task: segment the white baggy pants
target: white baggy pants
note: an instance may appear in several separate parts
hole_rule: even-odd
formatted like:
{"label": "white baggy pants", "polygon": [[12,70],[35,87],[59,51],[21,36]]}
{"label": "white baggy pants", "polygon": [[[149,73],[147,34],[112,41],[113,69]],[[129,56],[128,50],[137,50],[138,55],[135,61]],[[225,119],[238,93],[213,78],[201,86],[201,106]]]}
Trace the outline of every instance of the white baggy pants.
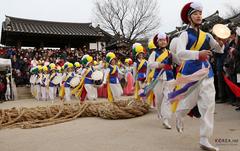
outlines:
{"label": "white baggy pants", "polygon": [[10,84],[7,84],[7,88],[5,94],[5,98],[6,100],[10,100],[11,99],[11,95]]}
{"label": "white baggy pants", "polygon": [[200,137],[205,137],[209,138],[212,134],[213,133],[214,121],[215,100],[215,95],[214,78],[212,77],[213,78],[208,78],[204,79],[196,89],[194,89],[192,93],[188,96],[179,102],[176,113],[177,118],[182,118],[196,105],[198,105],[198,108],[201,115],[200,122]]}
{"label": "white baggy pants", "polygon": [[97,92],[97,88],[96,88],[91,84],[85,84],[84,86],[87,92],[87,98],[90,100],[96,100],[98,95]]}
{"label": "white baggy pants", "polygon": [[168,93],[172,92],[171,91],[171,89],[168,84],[168,81],[160,80],[159,79],[153,90],[155,96],[157,112],[159,117],[164,120],[165,119],[166,119],[170,120],[172,115],[171,107],[171,103],[168,100]]}
{"label": "white baggy pants", "polygon": [[35,85],[36,87],[36,98],[38,101],[42,98],[41,95],[41,86],[39,85]]}
{"label": "white baggy pants", "polygon": [[48,98],[47,88],[42,86],[41,87],[42,100],[46,101]]}
{"label": "white baggy pants", "polygon": [[71,99],[71,88],[69,87],[65,87],[65,99],[66,101],[70,101]]}
{"label": "white baggy pants", "polygon": [[54,100],[56,95],[56,87],[49,87],[49,96],[50,100]]}
{"label": "white baggy pants", "polygon": [[110,88],[114,99],[119,99],[123,93],[123,90],[120,84],[121,83],[117,83],[115,84],[110,84]]}

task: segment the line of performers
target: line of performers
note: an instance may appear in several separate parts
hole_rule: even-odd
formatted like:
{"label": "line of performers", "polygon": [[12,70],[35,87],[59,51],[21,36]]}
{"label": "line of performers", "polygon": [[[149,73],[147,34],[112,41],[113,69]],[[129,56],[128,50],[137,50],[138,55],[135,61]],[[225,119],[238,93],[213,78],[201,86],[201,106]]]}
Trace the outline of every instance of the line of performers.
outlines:
{"label": "line of performers", "polygon": [[[116,56],[113,52],[109,52],[106,56],[106,62],[101,62],[95,65],[92,57],[88,55],[83,56],[81,63],[67,63],[61,68],[51,64],[47,67],[33,67],[31,71],[35,79],[32,86],[36,88],[36,92],[32,89],[33,94],[39,101],[40,97],[40,92],[43,100],[47,100],[47,91],[51,100],[55,99],[56,90],[61,98],[65,97],[66,102],[70,100],[72,95],[78,96],[82,102],[86,99],[95,100],[98,96],[98,90],[105,93],[109,101],[117,100],[123,94],[130,95],[134,94],[136,101],[144,101],[156,107],[158,116],[162,121],[165,128],[171,129],[170,121],[174,112],[176,116],[176,127],[179,132],[183,132],[183,118],[186,114],[200,118],[200,148],[207,150],[218,150],[218,148],[213,146],[209,143],[209,139],[213,132],[215,103],[215,92],[213,74],[212,68],[208,61],[209,57],[214,50],[217,53],[223,53],[224,47],[222,40],[213,38],[211,34],[201,31],[200,26],[202,22],[202,5],[196,2],[190,2],[185,5],[182,10],[181,15],[182,21],[188,25],[186,30],[182,31],[180,35],[176,38],[171,40],[170,45],[168,36],[162,32],[155,35],[148,45],[148,49],[150,53],[148,60],[145,59],[145,49],[139,42],[132,45],[134,64],[131,58],[125,59],[125,66],[118,65]],[[188,78],[197,73],[201,73],[203,68],[208,71],[204,78],[193,81],[184,85],[172,86],[172,82],[180,78],[184,79],[179,83],[190,80]],[[121,87],[119,76],[123,76],[127,84]],[[174,74],[173,63],[178,64],[177,74]],[[183,97],[177,97],[184,92],[188,94]],[[170,98],[178,98],[171,102]]]}
{"label": "line of performers", "polygon": [[[114,53],[111,52],[106,55],[106,60],[98,62],[94,61],[92,56],[86,55],[83,56],[80,62],[75,62],[74,64],[67,62],[61,67],[56,65],[52,63],[47,66],[40,66],[32,67],[30,72],[32,74],[30,78],[31,88],[32,95],[38,100],[50,100],[54,101],[58,95],[62,100],[70,101],[73,96],[79,97],[82,102],[86,99],[91,100],[95,100],[99,97],[107,98],[111,101],[118,99],[123,95],[133,95],[134,91],[133,67],[132,68],[133,61],[129,58],[125,59],[125,64],[118,62],[116,57]],[[122,86],[120,83],[121,80]]]}

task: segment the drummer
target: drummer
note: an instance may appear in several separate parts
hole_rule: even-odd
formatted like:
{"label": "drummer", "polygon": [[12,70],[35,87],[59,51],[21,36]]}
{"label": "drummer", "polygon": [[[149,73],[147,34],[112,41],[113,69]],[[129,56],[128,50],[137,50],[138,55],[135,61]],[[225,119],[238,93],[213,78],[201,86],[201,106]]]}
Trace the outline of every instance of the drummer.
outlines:
{"label": "drummer", "polygon": [[75,74],[80,75],[81,75],[82,69],[81,64],[79,62],[75,62],[74,64],[75,70]]}
{"label": "drummer", "polygon": [[55,88],[55,92],[56,96],[59,96],[61,81],[62,83],[63,70],[61,66],[57,66],[56,69],[56,73],[59,78],[60,76],[60,80],[61,79],[59,84],[57,84]]}
{"label": "drummer", "polygon": [[58,70],[58,75],[61,75],[62,79],[62,80],[59,87],[59,94],[60,100],[63,100],[65,96],[65,89],[64,84],[66,79],[67,71],[68,63],[70,62],[65,62],[63,66],[59,67],[62,68]]}
{"label": "drummer", "polygon": [[131,58],[126,58],[125,61],[124,70],[125,76],[124,76],[126,83],[124,87],[124,95],[125,95],[129,96],[134,94],[134,79],[132,74],[133,70],[133,66],[132,68],[133,62]]}
{"label": "drummer", "polygon": [[163,124],[166,129],[171,129],[171,124],[170,126],[169,119],[170,121],[172,114],[170,101],[169,103],[168,99],[168,95],[172,90],[169,85],[169,81],[175,80],[174,79],[172,63],[172,56],[170,52],[167,48],[167,47],[169,43],[169,39],[168,37],[165,33],[161,32],[154,37],[154,44],[157,48],[150,54],[148,61],[148,68],[154,70],[152,82],[156,81],[156,84],[153,89],[154,94],[156,102],[157,114],[159,118],[163,121]]}
{"label": "drummer", "polygon": [[85,98],[86,95],[87,97],[87,99],[90,100],[96,100],[97,98],[97,89],[98,88],[94,87],[93,79],[91,78],[92,74],[95,70],[93,66],[93,57],[89,55],[84,55],[81,61],[82,63],[85,67],[82,71],[82,74],[81,74],[84,81],[84,89],[86,90],[86,94],[84,97],[83,91],[82,94],[83,94],[81,98],[81,100],[82,102]]}
{"label": "drummer", "polygon": [[53,83],[53,79],[57,76],[56,69],[56,65],[52,63],[50,65],[49,63],[49,68],[50,70],[49,75],[50,73],[49,84],[49,97],[51,101],[54,101],[56,95],[56,91],[55,88],[56,90],[56,85]]}
{"label": "drummer", "polygon": [[6,74],[7,88],[5,94],[5,99],[6,101],[11,100],[11,94],[10,85],[11,85],[10,82],[11,84],[10,78],[11,74],[9,73]]}
{"label": "drummer", "polygon": [[117,65],[116,55],[112,52],[108,52],[110,53],[107,53],[106,58],[107,63],[109,63],[108,68],[106,70],[104,78],[103,84],[107,84],[108,96],[108,100],[111,102],[115,100],[120,98],[120,97],[123,93],[122,87],[121,86],[119,82],[118,75],[119,73],[122,74]]}
{"label": "drummer", "polygon": [[31,75],[30,80],[31,88],[30,86],[31,93],[35,98],[36,96],[35,86],[36,82],[38,73],[38,68],[39,67],[35,66],[31,68],[30,71]]}
{"label": "drummer", "polygon": [[61,68],[62,73],[61,71],[62,77],[62,84],[60,85],[63,85],[65,81],[67,73],[67,69],[68,65],[69,62],[65,62],[63,66]]}
{"label": "drummer", "polygon": [[[107,94],[107,86],[108,85],[104,84],[97,89],[98,91],[98,97],[103,98],[107,98],[108,97]],[[98,68],[99,66],[99,70],[103,72],[103,74],[104,76],[107,68],[107,64],[105,58],[101,58],[103,59],[99,62]]]}
{"label": "drummer", "polygon": [[41,87],[42,75],[43,77],[42,72],[42,67],[43,66],[39,65],[36,67],[38,68],[38,72],[35,85],[36,87],[36,94],[35,99],[36,97],[37,101],[40,101],[42,97],[41,96]]}
{"label": "drummer", "polygon": [[74,71],[73,66],[74,68],[73,64],[68,62],[65,66],[66,70],[66,77],[64,79],[65,83],[64,81],[65,96],[65,100],[68,101],[72,100],[71,99],[71,89],[70,82],[75,75],[74,74],[73,69]]}
{"label": "drummer", "polygon": [[[152,108],[156,107],[155,106],[155,98],[153,90],[150,90],[149,94],[147,98],[147,102],[151,107]],[[152,82],[154,74],[154,69],[150,68],[149,68],[147,70],[147,83],[150,84]],[[148,50],[147,48],[148,52],[148,56],[150,56],[152,52],[156,49],[156,47],[153,41],[153,39],[151,39],[148,43]],[[148,60],[149,63],[150,60]],[[149,57],[147,58],[149,59]]]}
{"label": "drummer", "polygon": [[145,52],[143,46],[139,43],[134,43],[132,49],[133,47],[133,54],[136,60],[134,63],[133,68],[133,76],[135,79],[135,98],[138,102],[141,99],[139,95],[139,91],[144,88],[147,82],[146,77],[147,73],[147,60],[144,59],[144,56]]}
{"label": "drummer", "polygon": [[43,101],[47,101],[49,94],[48,93],[48,89],[47,91],[48,87],[48,83],[49,79],[48,68],[47,66],[43,66],[42,68],[43,70],[43,74],[41,83],[41,87],[42,99]]}
{"label": "drummer", "polygon": [[224,47],[223,42],[219,40],[216,41],[211,34],[201,31],[200,27],[202,23],[202,12],[203,8],[201,4],[196,2],[190,2],[185,5],[181,11],[181,15],[182,21],[188,25],[188,28],[180,34],[178,40],[176,53],[179,58],[180,59],[185,61],[184,65],[180,73],[184,76],[190,75],[204,67],[206,68],[210,68],[208,76],[198,83],[197,82],[197,87],[189,95],[179,102],[176,113],[177,119],[177,128],[180,133],[183,129],[183,122],[182,124],[183,116],[185,115],[195,106],[197,105],[201,116],[200,121],[200,147],[206,150],[220,150],[209,143],[209,138],[212,136],[214,124],[215,96],[214,80],[213,75],[213,71],[211,66],[208,60],[211,54],[212,54],[211,49],[219,53],[223,53]]}

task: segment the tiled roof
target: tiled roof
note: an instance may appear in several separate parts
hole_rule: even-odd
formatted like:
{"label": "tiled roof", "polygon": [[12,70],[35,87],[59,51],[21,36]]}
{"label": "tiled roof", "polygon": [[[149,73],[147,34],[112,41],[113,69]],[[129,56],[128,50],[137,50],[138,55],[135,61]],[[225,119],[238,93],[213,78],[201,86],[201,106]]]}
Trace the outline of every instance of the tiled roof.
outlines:
{"label": "tiled roof", "polygon": [[91,23],[78,23],[58,22],[48,21],[34,20],[26,19],[7,16],[6,15],[6,19],[3,23],[3,27],[2,25],[4,31],[15,32],[25,33],[40,34],[44,34],[63,35],[67,35],[86,36],[103,36],[103,34],[98,32],[95,28],[91,26]]}
{"label": "tiled roof", "polygon": [[219,11],[216,11],[216,12],[209,16],[203,19],[203,22],[211,22],[212,24],[221,23],[225,20],[223,18],[219,16]]}
{"label": "tiled roof", "polygon": [[228,19],[229,21],[235,23],[236,24],[240,24],[240,13],[237,14],[232,17]]}

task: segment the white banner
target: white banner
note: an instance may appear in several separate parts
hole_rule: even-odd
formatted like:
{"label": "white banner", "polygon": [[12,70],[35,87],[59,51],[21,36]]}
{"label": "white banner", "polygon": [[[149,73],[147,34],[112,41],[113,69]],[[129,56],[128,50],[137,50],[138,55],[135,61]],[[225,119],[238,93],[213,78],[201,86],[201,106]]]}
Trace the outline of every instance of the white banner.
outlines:
{"label": "white banner", "polygon": [[92,51],[93,49],[97,50],[97,43],[89,43],[89,47]]}

